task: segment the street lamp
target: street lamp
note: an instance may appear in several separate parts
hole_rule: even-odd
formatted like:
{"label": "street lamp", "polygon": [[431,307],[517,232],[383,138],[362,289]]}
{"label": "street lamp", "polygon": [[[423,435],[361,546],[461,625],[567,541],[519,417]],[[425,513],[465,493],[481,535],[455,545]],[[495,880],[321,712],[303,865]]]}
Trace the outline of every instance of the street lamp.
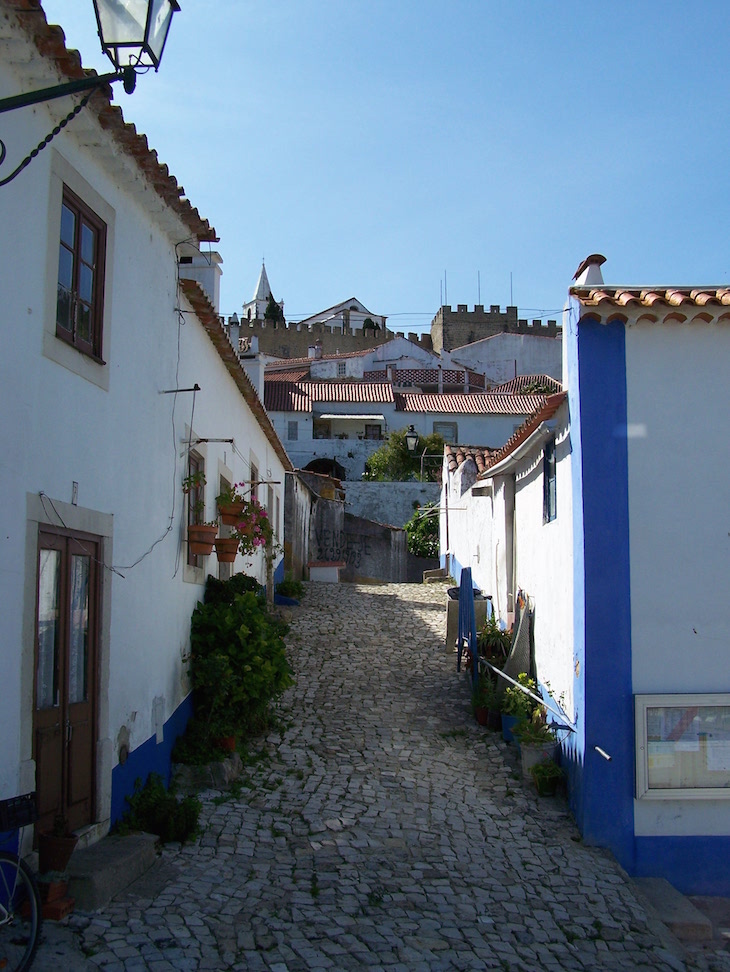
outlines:
{"label": "street lamp", "polygon": [[[128,95],[135,91],[136,71],[141,70],[158,69],[173,15],[180,9],[178,0],[93,0],[102,50],[111,59],[116,71],[101,75],[95,74],[48,88],[0,99],[0,113],[45,102],[84,91],[89,93],[24,160],[11,175],[0,181],[0,186],[5,185],[23,170],[65,125],[86,105],[94,90],[121,80]],[[6,153],[5,144],[0,139],[0,165],[4,161]]]}
{"label": "street lamp", "polygon": [[413,425],[410,425],[405,435],[405,439],[408,451],[412,453],[415,452],[419,437]]}

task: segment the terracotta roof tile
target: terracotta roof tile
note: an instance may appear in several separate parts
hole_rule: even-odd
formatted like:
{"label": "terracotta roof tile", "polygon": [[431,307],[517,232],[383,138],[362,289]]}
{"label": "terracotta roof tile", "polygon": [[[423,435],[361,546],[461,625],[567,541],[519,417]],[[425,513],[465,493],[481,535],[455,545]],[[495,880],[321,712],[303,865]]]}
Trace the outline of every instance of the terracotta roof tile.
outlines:
{"label": "terracotta roof tile", "polygon": [[396,411],[419,413],[446,413],[482,415],[486,414],[529,415],[545,401],[545,395],[513,395],[481,393],[467,394],[431,394],[395,393]]}
{"label": "terracotta roof tile", "polygon": [[[198,241],[218,241],[215,231],[184,196],[184,190],[170,173],[167,167],[159,162],[155,151],[149,148],[146,137],[138,133],[134,125],[125,121],[120,107],[111,104],[112,87],[108,85],[95,91],[88,104],[88,110],[95,113],[101,125],[128,156],[132,158],[156,192],[176,213]],[[56,25],[49,25],[39,0],[4,0],[5,7],[15,12],[18,23],[41,55],[54,63],[59,73],[66,79],[74,80],[97,73],[83,69],[79,52],[66,48],[64,31]]]}
{"label": "terracotta roof tile", "polygon": [[552,418],[560,407],[567,399],[568,391],[562,391],[546,397],[542,403],[513,434],[504,446],[492,453],[489,457],[486,464],[485,473],[480,476],[480,479],[487,475],[490,469],[506,458],[536,430],[540,424]]}
{"label": "terracotta roof tile", "polygon": [[491,458],[498,450],[484,447],[466,446],[460,445],[458,446],[446,445],[444,449],[444,454],[447,460],[449,473],[454,473],[462,464],[470,459],[475,463],[479,474],[485,471]]}
{"label": "terracotta roof tile", "polygon": [[562,391],[562,383],[548,375],[521,375],[505,383],[493,387],[490,393],[509,394],[548,394]]}
{"label": "terracotta roof tile", "polygon": [[265,406],[270,411],[289,411],[306,412],[311,411],[314,404],[323,402],[338,403],[358,403],[375,404],[392,403],[394,399],[392,389],[389,383],[359,383],[315,382],[307,381],[293,382],[269,380],[265,382]]}
{"label": "terracotta roof tile", "polygon": [[572,286],[569,293],[585,307],[598,309],[600,317],[604,313],[609,315],[617,309],[622,309],[631,307],[652,309],[656,313],[660,313],[663,307],[667,312],[674,308],[681,307],[688,310],[693,307],[703,308],[712,305],[722,307],[730,305],[730,288],[722,286],[694,287],[656,287],[614,286],[602,285],[597,287],[589,286]]}

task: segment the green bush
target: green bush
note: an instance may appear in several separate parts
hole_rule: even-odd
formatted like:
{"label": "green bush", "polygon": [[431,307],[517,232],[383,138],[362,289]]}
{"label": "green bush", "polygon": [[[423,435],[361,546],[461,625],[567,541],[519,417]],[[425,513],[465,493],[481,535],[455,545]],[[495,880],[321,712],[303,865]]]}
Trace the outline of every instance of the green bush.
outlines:
{"label": "green bush", "polygon": [[439,517],[437,504],[428,504],[421,508],[416,509],[412,517],[405,525],[408,551],[417,556],[428,558],[435,558],[439,556]]}
{"label": "green bush", "polygon": [[137,830],[157,835],[163,843],[170,842],[183,842],[196,832],[201,806],[200,801],[191,795],[179,801],[170,791],[166,790],[161,775],[150,773],[144,785],[137,779],[133,795],[126,799],[130,809],[123,815],[121,830]]}
{"label": "green bush", "polygon": [[287,578],[276,585],[275,592],[283,596],[301,600],[305,592],[304,586],[302,582],[291,578]]}
{"label": "green bush", "polygon": [[189,675],[193,691],[194,716],[173,752],[173,760],[197,764],[222,758],[216,740],[228,736],[246,737],[260,731],[268,724],[271,702],[293,683],[283,639],[288,627],[268,613],[260,584],[240,573],[224,583],[209,576],[206,586],[205,603],[199,603],[192,615]]}

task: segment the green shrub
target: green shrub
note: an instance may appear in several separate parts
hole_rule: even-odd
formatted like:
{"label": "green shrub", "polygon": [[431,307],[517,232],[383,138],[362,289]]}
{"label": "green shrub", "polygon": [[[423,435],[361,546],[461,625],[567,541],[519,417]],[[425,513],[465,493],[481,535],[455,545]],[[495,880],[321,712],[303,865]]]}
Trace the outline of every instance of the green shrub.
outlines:
{"label": "green shrub", "polygon": [[436,558],[439,554],[439,517],[437,504],[428,504],[421,508],[416,509],[412,517],[405,525],[408,551],[417,556],[428,558]]}
{"label": "green shrub", "polygon": [[154,773],[150,773],[143,787],[139,778],[136,782],[133,796],[126,798],[129,808],[122,820],[122,830],[138,830],[157,835],[163,843],[170,842],[183,842],[196,832],[201,806],[200,801],[192,795],[179,800],[165,788],[162,777]]}
{"label": "green shrub", "polygon": [[190,676],[193,693],[194,716],[172,754],[176,761],[198,764],[221,758],[215,741],[227,736],[246,737],[262,730],[269,723],[271,702],[293,683],[283,639],[288,627],[268,613],[261,585],[240,573],[225,583],[209,577],[206,587],[205,603],[198,603],[191,619]]}
{"label": "green shrub", "polygon": [[276,592],[283,596],[296,599],[301,600],[305,592],[304,586],[302,582],[290,578],[287,578],[276,585]]}

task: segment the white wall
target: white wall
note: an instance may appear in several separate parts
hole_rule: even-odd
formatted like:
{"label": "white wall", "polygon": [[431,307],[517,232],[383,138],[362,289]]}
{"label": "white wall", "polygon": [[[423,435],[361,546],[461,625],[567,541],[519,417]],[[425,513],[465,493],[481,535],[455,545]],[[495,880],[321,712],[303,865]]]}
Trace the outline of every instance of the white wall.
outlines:
{"label": "white wall", "polygon": [[486,374],[489,383],[496,384],[507,382],[519,375],[545,374],[562,381],[562,337],[554,338],[503,333],[493,336],[452,351],[453,361],[466,364],[475,371]]}
{"label": "white wall", "polygon": [[[689,324],[639,324],[628,328],[626,336],[632,627],[632,686],[635,694],[730,692],[728,653],[730,642],[730,603],[726,594],[730,586],[730,462],[725,424],[730,408],[727,362],[730,358],[730,325],[696,321]],[[636,832],[643,834],[730,834],[727,801],[640,801],[635,801]]]}
{"label": "white wall", "polygon": [[[14,794],[31,773],[34,617],[38,520],[110,533],[104,549],[105,576],[99,752],[106,753],[105,773],[116,763],[118,732],[126,725],[133,749],[155,732],[154,705],[166,720],[188,692],[183,659],[188,645],[190,617],[207,570],[217,571],[215,556],[201,570],[187,568],[182,490],[188,429],[201,438],[235,438],[236,451],[228,444],[198,444],[208,470],[207,516],[213,517],[216,477],[223,471],[234,481],[247,478],[252,455],[261,473],[275,480],[283,518],[284,474],[282,466],[189,306],[179,315],[174,244],[191,233],[169,210],[162,213],[171,232],[163,231],[156,217],[165,207],[120,154],[80,148],[75,137],[106,139],[81,117],[0,194],[0,220],[17,229],[0,265],[0,329],[3,345],[0,367],[4,417],[0,432],[2,454],[0,526],[4,568],[0,594],[0,673],[7,701],[0,709],[0,731],[4,740],[0,763],[0,797]],[[61,190],[64,182],[100,211],[108,223],[104,365],[94,363],[54,337]],[[25,113],[24,131],[12,133],[13,144],[33,145],[52,127],[45,108]],[[196,394],[166,395],[163,390],[191,387],[196,381],[202,389]],[[0,91],[18,85],[0,68]],[[78,484],[77,505],[72,505],[73,482]],[[99,161],[113,159],[108,170]]]}

